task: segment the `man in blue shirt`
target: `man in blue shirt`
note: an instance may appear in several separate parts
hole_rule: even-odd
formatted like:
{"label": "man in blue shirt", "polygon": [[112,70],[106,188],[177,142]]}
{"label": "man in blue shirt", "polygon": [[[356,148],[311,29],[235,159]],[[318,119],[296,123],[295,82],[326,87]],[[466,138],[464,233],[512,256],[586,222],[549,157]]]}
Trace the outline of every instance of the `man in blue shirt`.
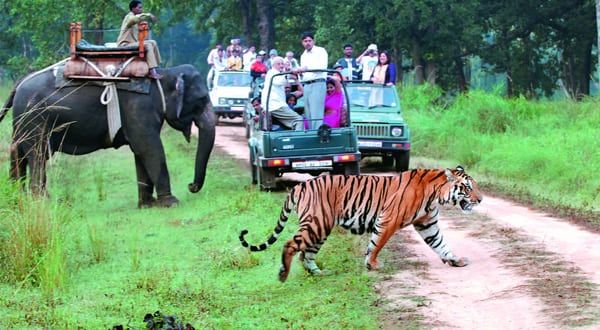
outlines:
{"label": "man in blue shirt", "polygon": [[333,67],[342,67],[342,74],[346,80],[358,80],[358,72],[359,66],[356,60],[353,56],[353,46],[350,44],[346,44],[343,48],[344,53],[344,57],[339,59]]}

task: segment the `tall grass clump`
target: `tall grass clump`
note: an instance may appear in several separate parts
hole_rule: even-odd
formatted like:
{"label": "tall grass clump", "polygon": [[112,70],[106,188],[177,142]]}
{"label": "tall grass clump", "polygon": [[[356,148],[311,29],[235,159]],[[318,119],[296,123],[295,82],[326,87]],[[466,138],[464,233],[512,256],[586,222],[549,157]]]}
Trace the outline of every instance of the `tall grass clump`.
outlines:
{"label": "tall grass clump", "polygon": [[470,172],[484,174],[490,179],[489,183],[509,192],[524,196],[540,203],[595,212],[600,212],[600,180],[594,176],[600,168],[600,113],[597,99],[590,98],[578,103],[569,100],[557,101],[534,101],[523,98],[508,99],[496,94],[474,91],[456,96],[451,102],[440,103],[441,96],[431,91],[436,89],[427,86],[409,87],[402,90],[405,115],[411,128],[413,143],[412,154],[457,162],[470,168]]}
{"label": "tall grass clump", "polygon": [[16,284],[19,288],[28,285],[39,287],[44,295],[51,296],[57,290],[64,286],[66,278],[66,252],[63,244],[65,237],[64,229],[69,217],[69,210],[46,199],[37,198],[19,191],[15,185],[7,184],[5,180],[2,184],[6,193],[6,185],[14,186],[9,191],[9,198],[4,197],[0,206],[2,217],[0,221],[0,227],[3,234],[0,238],[0,277],[4,282]]}

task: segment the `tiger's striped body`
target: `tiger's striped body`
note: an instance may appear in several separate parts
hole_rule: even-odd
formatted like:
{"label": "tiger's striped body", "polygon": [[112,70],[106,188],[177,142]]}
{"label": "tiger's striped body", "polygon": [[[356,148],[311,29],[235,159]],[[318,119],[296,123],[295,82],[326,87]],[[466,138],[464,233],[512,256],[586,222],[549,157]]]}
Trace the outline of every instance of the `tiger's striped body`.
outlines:
{"label": "tiger's striped body", "polygon": [[288,275],[293,255],[300,251],[304,267],[312,273],[321,273],[315,262],[316,255],[336,224],[355,234],[371,233],[371,239],[367,250],[365,264],[370,269],[376,269],[380,267],[377,261],[377,255],[396,230],[412,224],[430,247],[439,255],[443,262],[456,266],[464,266],[468,261],[455,257],[445,243],[437,224],[440,205],[451,203],[465,211],[470,211],[472,207],[481,201],[481,195],[474,180],[465,173],[461,166],[454,170],[420,169],[404,172],[397,176],[321,176],[296,185],[288,195],[281,211],[279,221],[271,236],[266,242],[258,246],[250,246],[244,238],[246,229],[240,235],[241,244],[253,251],[261,251],[274,244],[284,227],[291,211],[295,209],[299,217],[299,232],[283,247],[282,262],[279,276],[281,281],[285,281]]}

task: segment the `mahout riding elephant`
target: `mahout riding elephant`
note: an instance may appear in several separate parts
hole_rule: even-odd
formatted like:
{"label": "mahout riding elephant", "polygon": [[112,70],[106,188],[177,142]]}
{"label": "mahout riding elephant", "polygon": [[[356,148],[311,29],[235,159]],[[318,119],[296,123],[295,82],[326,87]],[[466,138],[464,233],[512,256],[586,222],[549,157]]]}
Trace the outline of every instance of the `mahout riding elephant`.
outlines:
{"label": "mahout riding elephant", "polygon": [[134,154],[139,194],[138,207],[157,206],[169,207],[178,203],[177,198],[172,195],[167,164],[160,133],[164,119],[172,127],[182,132],[189,143],[193,122],[199,128],[194,178],[187,188],[193,193],[198,192],[204,184],[207,164],[215,140],[215,120],[205,81],[192,65],[182,65],[159,70],[163,77],[160,82],[165,95],[162,99],[156,80],[144,80],[147,85],[147,94],[123,90],[118,91],[121,127],[110,139],[106,105],[101,104],[100,99],[105,87],[88,83],[56,88],[56,68],[51,68],[29,75],[17,83],[0,114],[1,121],[9,108],[13,108],[13,141],[10,148],[10,178],[25,183],[27,168],[29,172],[29,186],[33,193],[43,194],[46,190],[46,161],[56,151],[74,155],[86,154],[100,149],[115,148],[128,145]]}

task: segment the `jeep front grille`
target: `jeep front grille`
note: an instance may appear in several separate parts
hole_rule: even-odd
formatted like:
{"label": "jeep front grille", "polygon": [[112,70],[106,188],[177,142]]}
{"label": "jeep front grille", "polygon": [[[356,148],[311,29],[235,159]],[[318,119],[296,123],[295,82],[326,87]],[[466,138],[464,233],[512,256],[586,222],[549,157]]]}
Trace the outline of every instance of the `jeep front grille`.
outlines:
{"label": "jeep front grille", "polygon": [[389,129],[389,125],[383,125],[361,124],[354,124],[357,132],[357,136],[362,137],[390,137]]}

